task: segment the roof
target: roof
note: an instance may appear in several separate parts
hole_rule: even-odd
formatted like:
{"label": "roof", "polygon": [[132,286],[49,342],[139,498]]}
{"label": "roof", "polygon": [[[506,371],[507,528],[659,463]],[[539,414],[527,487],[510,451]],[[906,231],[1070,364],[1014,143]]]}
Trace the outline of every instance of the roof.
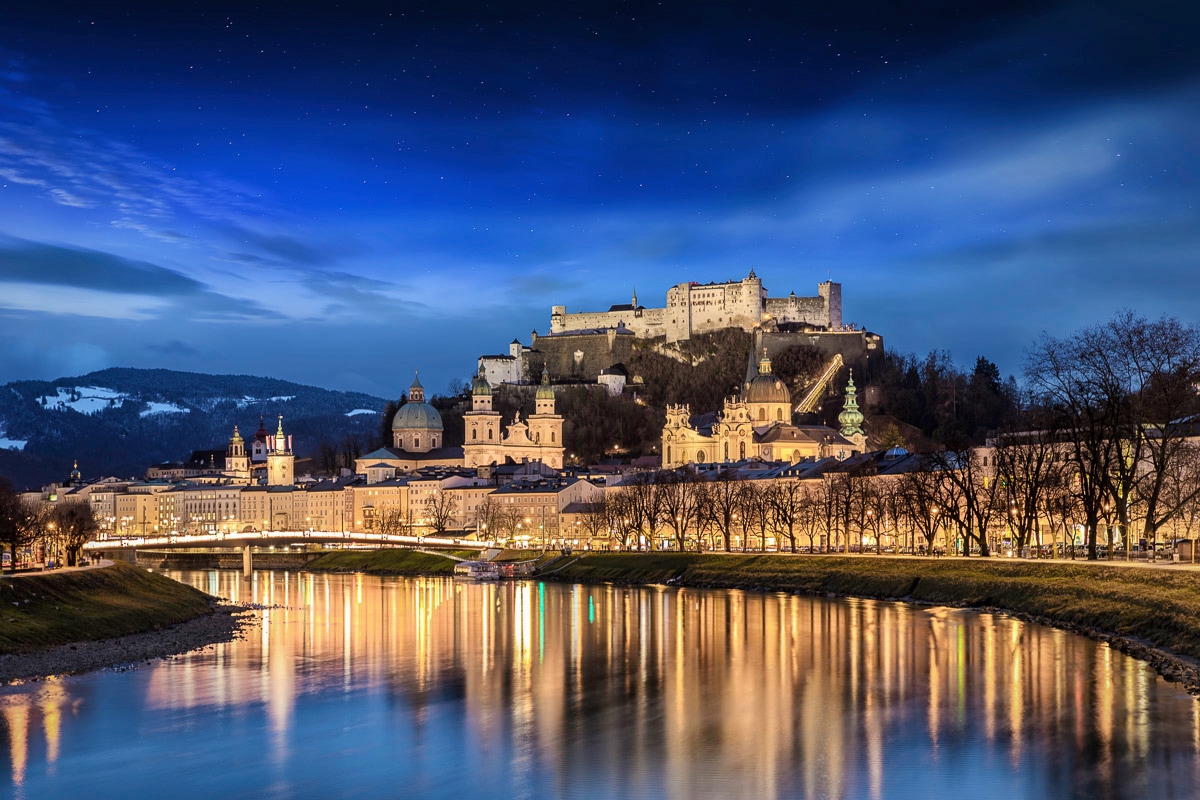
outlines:
{"label": "roof", "polygon": [[755,440],[760,443],[791,442],[823,443],[834,444],[852,444],[834,430],[823,426],[798,426],[785,423],[773,425],[761,434],[755,434]]}
{"label": "roof", "polygon": [[438,411],[431,404],[424,402],[409,402],[402,406],[396,413],[392,426],[392,431],[415,430],[441,431],[443,427],[442,419]]}

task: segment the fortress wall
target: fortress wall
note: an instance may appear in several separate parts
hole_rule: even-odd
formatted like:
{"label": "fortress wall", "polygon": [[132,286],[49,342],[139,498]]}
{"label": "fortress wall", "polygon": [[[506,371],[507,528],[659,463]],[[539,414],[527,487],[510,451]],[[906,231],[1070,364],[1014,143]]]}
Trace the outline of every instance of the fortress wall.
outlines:
{"label": "fortress wall", "polygon": [[861,330],[853,331],[819,332],[764,332],[761,337],[769,357],[774,357],[785,349],[795,345],[806,345],[813,346],[825,353],[827,360],[840,352],[845,362],[852,364],[873,357],[881,356],[883,352],[883,341],[881,336]]}
{"label": "fortress wall", "polygon": [[603,332],[594,334],[570,334],[538,337],[535,346],[537,353],[530,355],[531,360],[544,359],[552,380],[578,379],[590,382],[595,381],[600,371],[616,363],[627,363],[632,353],[636,336],[628,334],[617,335]]}
{"label": "fortress wall", "polygon": [[702,285],[686,283],[678,284],[667,292],[667,341],[687,340],[693,334],[718,330],[730,327],[738,327],[748,331],[759,324],[765,295],[760,280],[754,277],[738,282]]}
{"label": "fortress wall", "polygon": [[645,309],[599,312],[553,313],[551,320],[551,333],[555,334],[575,330],[606,328],[615,328],[621,325],[631,330],[639,337],[648,338],[664,335],[665,309]]}
{"label": "fortress wall", "polygon": [[834,327],[831,323],[829,311],[824,297],[799,297],[791,296],[783,298],[771,298],[766,301],[765,311],[781,323],[805,323],[828,328]]}
{"label": "fortress wall", "polygon": [[818,285],[819,295],[826,299],[829,319],[829,329],[834,330],[839,329],[843,326],[842,307],[842,284],[829,281],[825,281]]}

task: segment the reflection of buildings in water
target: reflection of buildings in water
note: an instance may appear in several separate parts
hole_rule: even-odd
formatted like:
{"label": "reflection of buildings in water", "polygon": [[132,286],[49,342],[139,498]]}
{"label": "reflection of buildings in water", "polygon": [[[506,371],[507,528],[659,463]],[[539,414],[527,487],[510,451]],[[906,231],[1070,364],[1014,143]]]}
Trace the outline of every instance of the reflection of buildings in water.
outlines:
{"label": "reflection of buildings in water", "polygon": [[[79,700],[70,696],[58,678],[50,678],[25,692],[0,695],[0,718],[3,722],[7,740],[12,786],[19,788],[24,784],[31,755],[40,756],[49,770],[53,770],[59,759],[64,710],[71,715],[77,711]],[[44,747],[44,751],[31,753],[31,745]],[[40,720],[41,737],[33,736]]]}
{"label": "reflection of buildings in water", "polygon": [[[264,606],[261,625],[245,639],[158,664],[149,670],[147,703],[153,709],[260,706],[268,719],[268,757],[282,765],[291,755],[290,735],[298,699],[310,693],[366,693],[413,708],[410,725],[420,727],[427,708],[442,700],[462,701],[465,735],[477,769],[529,780],[543,770],[553,777],[602,771],[612,794],[757,796],[885,797],[890,775],[919,768],[905,761],[918,751],[946,764],[983,739],[1006,759],[1014,773],[1036,763],[1052,786],[1108,785],[1121,765],[1166,769],[1177,754],[1193,765],[1200,746],[1200,711],[1180,723],[1193,734],[1180,742],[1156,737],[1155,678],[1147,667],[1088,640],[999,615],[882,602],[681,589],[550,585],[531,582],[466,584],[445,579],[398,579],[295,573],[256,573],[249,581],[236,572],[213,572],[181,575],[212,594]],[[13,783],[20,787],[32,762],[56,762],[63,714],[77,712],[64,684],[46,683],[33,690],[0,697]]]}

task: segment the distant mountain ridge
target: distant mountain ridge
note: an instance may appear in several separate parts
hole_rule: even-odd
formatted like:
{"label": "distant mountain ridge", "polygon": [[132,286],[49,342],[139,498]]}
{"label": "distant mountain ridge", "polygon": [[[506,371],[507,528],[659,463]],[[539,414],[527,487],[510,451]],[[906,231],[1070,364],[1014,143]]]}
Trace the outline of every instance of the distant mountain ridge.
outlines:
{"label": "distant mountain ridge", "polygon": [[193,450],[224,448],[236,423],[248,439],[258,427],[260,418],[273,433],[280,413],[299,457],[313,455],[322,441],[337,443],[349,435],[375,436],[386,400],[361,393],[328,390],[271,378],[242,375],[216,375],[157,369],[114,368],[50,381],[16,381],[0,386],[0,472],[20,488],[66,479],[76,458],[85,477],[141,475],[153,463],[186,459]]}

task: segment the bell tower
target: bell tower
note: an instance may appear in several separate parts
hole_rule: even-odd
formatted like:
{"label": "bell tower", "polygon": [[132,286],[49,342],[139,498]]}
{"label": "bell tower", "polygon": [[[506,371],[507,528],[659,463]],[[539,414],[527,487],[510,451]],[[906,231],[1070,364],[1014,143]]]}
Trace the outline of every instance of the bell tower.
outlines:
{"label": "bell tower", "polygon": [[492,388],[487,380],[484,368],[481,366],[472,384],[472,410],[464,414],[464,466],[471,467],[482,466],[503,461],[501,446],[501,414],[493,410]]}
{"label": "bell tower", "polygon": [[239,483],[249,483],[251,475],[250,460],[245,444],[236,424],[227,449],[226,464],[226,474]]}
{"label": "bell tower", "polygon": [[535,396],[535,413],[528,418],[528,426],[529,436],[537,446],[537,457],[545,464],[556,469],[563,468],[563,417],[555,413],[555,394],[549,378],[548,370],[544,367],[540,383]]}
{"label": "bell tower", "polygon": [[268,478],[268,486],[290,486],[294,484],[294,456],[291,449],[291,437],[284,434],[282,423],[282,415],[279,415],[277,431],[270,439],[271,448],[267,455]]}

